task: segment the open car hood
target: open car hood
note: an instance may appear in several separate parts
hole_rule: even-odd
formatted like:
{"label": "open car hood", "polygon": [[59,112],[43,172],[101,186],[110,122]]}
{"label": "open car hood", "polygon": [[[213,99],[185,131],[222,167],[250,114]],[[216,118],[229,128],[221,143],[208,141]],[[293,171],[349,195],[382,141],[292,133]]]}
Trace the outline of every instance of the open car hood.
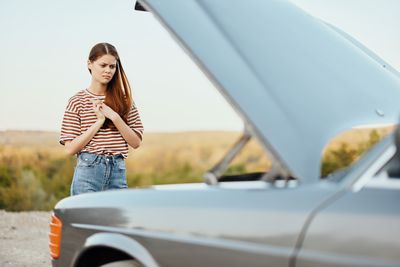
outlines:
{"label": "open car hood", "polygon": [[186,50],[239,114],[250,128],[251,133],[258,137],[275,159],[288,172],[302,182],[316,182],[320,176],[320,162],[323,149],[329,140],[343,130],[359,125],[396,123],[399,115],[400,81],[398,73],[367,49],[342,32],[309,15],[291,3],[283,0],[262,1],[258,0],[234,1],[230,0],[141,0],[142,5],[154,14]]}

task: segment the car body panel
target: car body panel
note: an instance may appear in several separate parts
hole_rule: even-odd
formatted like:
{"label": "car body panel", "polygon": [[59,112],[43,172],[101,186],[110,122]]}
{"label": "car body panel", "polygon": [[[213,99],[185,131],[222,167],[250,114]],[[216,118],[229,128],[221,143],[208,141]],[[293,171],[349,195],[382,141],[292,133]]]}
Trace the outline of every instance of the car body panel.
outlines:
{"label": "car body panel", "polygon": [[400,198],[399,189],[377,188],[364,188],[357,192],[348,192],[343,196],[318,213],[316,217],[310,225],[300,253],[296,262],[296,267],[339,266],[346,266],[350,267],[361,266],[399,266],[400,258],[400,238],[396,238],[400,236],[400,206],[395,204],[400,202]]}
{"label": "car body panel", "polygon": [[[88,249],[99,246],[105,246],[111,247],[120,251],[124,251],[131,256],[136,260],[145,266],[150,267],[160,267],[151,255],[140,243],[133,239],[125,235],[114,233],[109,229],[108,230],[101,233],[97,233],[92,235],[86,239],[84,246],[85,249]],[[79,228],[79,225],[75,225],[73,226]]]}
{"label": "car body panel", "polygon": [[[246,1],[246,7],[230,0],[171,1],[145,0],[143,2],[186,49],[191,57],[195,60],[250,127],[253,132],[262,142],[282,166],[304,183],[318,181],[320,174],[320,161],[322,150],[329,140],[342,131],[358,125],[392,123],[397,122],[400,81],[398,76],[346,37],[320,21],[310,16],[289,2],[285,1]],[[293,153],[293,151],[307,151],[307,153]]]}
{"label": "car body panel", "polygon": [[[197,266],[223,261],[230,266],[243,266],[243,259],[254,264],[251,266],[266,266],[287,265],[295,247],[299,235],[307,218],[318,204],[327,200],[341,188],[336,184],[327,182],[310,187],[273,189],[269,188],[240,190],[211,187],[201,190],[183,190],[137,189],[85,194],[65,199],[58,203],[55,209],[56,215],[63,219],[63,233],[68,234],[68,241],[63,240],[63,250],[57,266],[62,266],[63,258],[71,258],[76,252],[81,250],[86,238],[98,232],[122,233],[130,236],[148,250],[160,266]],[[227,255],[221,259],[221,255]]]}

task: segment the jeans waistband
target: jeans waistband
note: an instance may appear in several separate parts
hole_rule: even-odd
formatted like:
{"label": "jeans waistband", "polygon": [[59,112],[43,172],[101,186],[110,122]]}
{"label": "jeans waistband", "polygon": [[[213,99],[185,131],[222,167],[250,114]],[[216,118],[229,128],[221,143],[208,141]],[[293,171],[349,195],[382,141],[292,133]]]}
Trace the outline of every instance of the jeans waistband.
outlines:
{"label": "jeans waistband", "polygon": [[83,157],[91,159],[91,160],[100,162],[102,160],[111,162],[115,163],[118,161],[124,160],[124,158],[121,154],[115,155],[98,154],[89,152],[81,152],[78,154],[78,158]]}
{"label": "jeans waistband", "polygon": [[82,152],[78,153],[78,156],[82,154],[86,154],[87,155],[100,157],[109,158],[124,158],[122,154],[115,155],[107,154],[98,154],[91,152]]}

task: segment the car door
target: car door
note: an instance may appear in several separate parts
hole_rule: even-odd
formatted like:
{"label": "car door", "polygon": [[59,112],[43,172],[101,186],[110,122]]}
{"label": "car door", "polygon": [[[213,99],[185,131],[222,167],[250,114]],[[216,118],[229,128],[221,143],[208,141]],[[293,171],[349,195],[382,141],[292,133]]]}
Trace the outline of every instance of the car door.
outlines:
{"label": "car door", "polygon": [[[147,219],[140,225],[141,211],[137,209],[131,214],[136,222],[135,229],[141,229],[142,236],[134,235],[135,239],[142,243],[160,265],[164,267],[172,267],[228,266],[232,267],[255,266],[288,266],[299,236],[312,210],[339,189],[335,184],[325,184],[305,185],[293,188],[274,186],[262,181],[246,183],[257,183],[261,186],[250,188],[226,188],[223,183],[205,190],[176,190],[154,192],[155,206],[148,202],[143,214]],[[148,214],[152,214],[152,221],[148,221]]]}
{"label": "car door", "polygon": [[354,186],[326,208],[319,212],[312,221],[307,232],[300,252],[296,262],[296,267],[352,266],[400,266],[400,184],[400,174],[390,177],[385,167],[359,190]]}

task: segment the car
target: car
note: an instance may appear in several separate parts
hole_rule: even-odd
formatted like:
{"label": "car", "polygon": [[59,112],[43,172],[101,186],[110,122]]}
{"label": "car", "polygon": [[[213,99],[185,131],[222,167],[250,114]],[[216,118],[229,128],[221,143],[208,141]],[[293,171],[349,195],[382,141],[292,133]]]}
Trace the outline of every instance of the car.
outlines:
{"label": "car", "polygon": [[[207,76],[242,119],[245,126],[243,134],[222,159],[204,175],[204,183],[157,185],[152,187],[89,193],[63,199],[56,204],[51,220],[50,245],[53,266],[119,266],[164,267],[227,266],[231,267],[258,266],[322,267],[331,266],[400,266],[400,156],[398,131],[387,136],[350,167],[322,179],[320,172],[322,151],[329,140],[340,132],[357,126],[397,124],[400,112],[400,76],[397,71],[352,37],[339,29],[307,14],[289,1],[277,0],[247,0],[245,6],[242,1],[222,0],[140,0],[140,9],[150,11],[179,43]],[[272,168],[265,172],[224,175],[224,171],[250,139],[257,139],[272,160]]]}

